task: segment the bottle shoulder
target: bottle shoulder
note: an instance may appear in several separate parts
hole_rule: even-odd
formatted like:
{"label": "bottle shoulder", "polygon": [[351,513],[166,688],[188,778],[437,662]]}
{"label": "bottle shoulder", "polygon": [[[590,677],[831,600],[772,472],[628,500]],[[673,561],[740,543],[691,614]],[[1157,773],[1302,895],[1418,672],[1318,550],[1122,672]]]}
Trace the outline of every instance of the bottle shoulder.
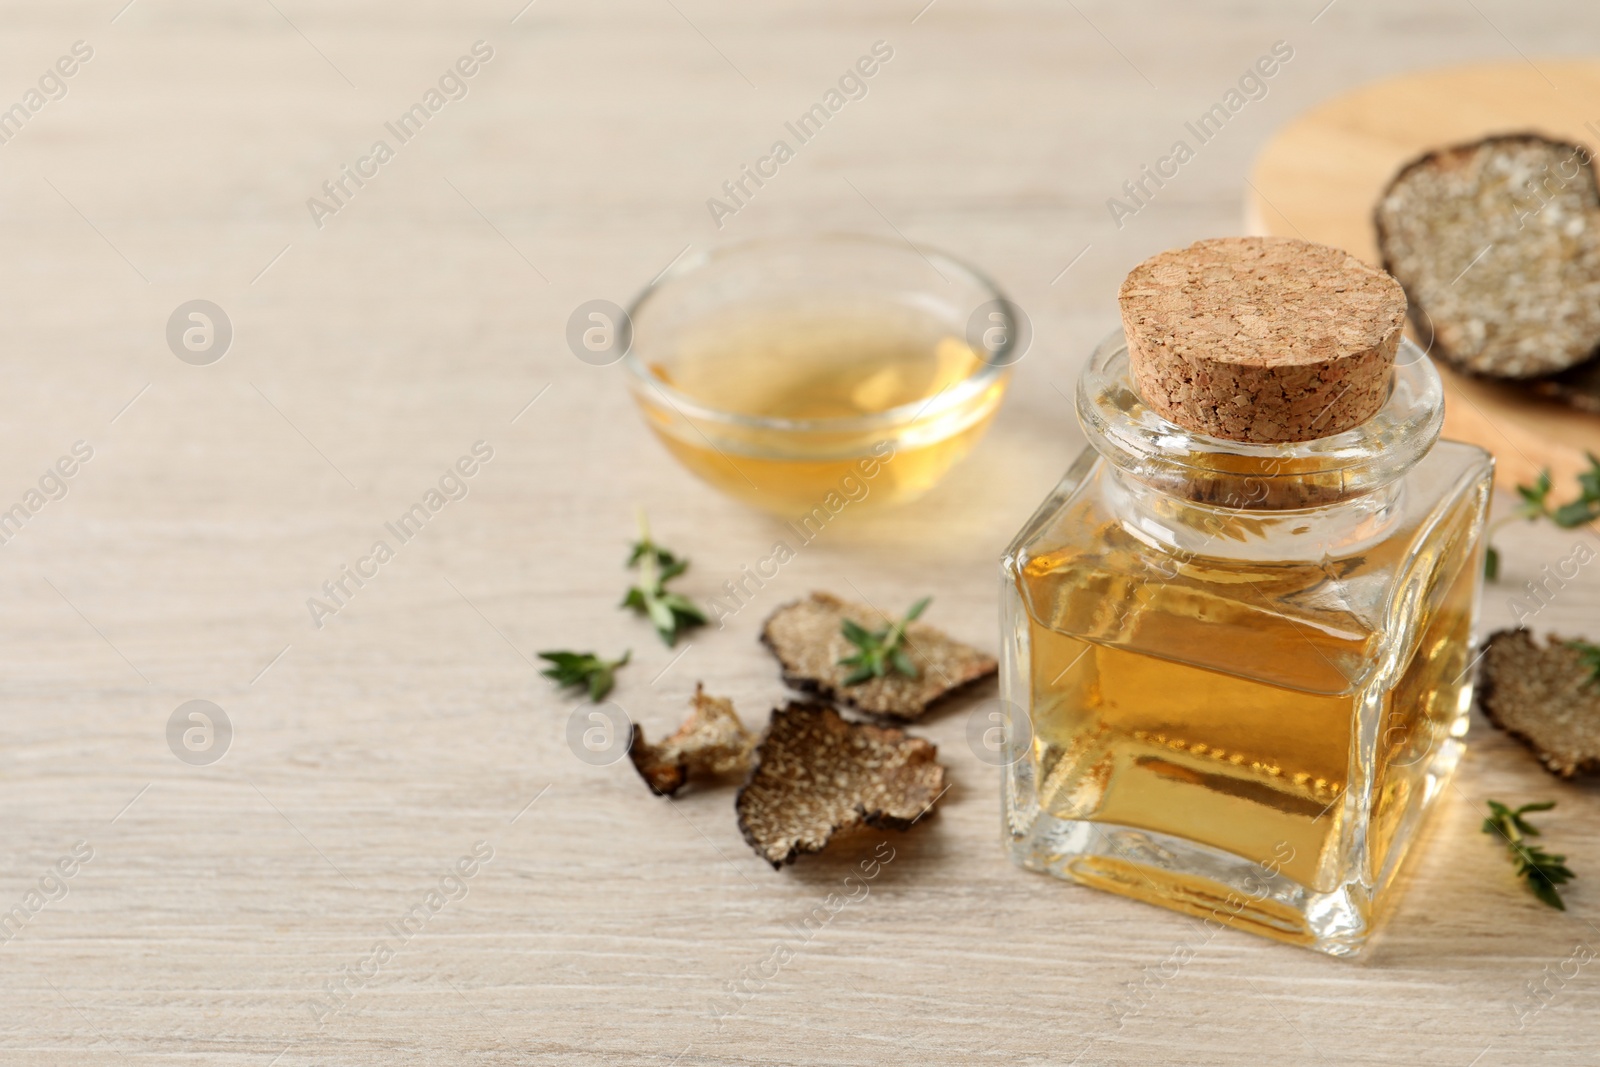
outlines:
{"label": "bottle shoulder", "polygon": [[[1020,569],[1026,561],[1064,549],[1094,546],[1115,527],[1156,553],[1183,559],[1249,559],[1278,563],[1315,562],[1327,557],[1355,556],[1375,542],[1398,543],[1414,538],[1460,506],[1488,491],[1494,459],[1478,446],[1442,439],[1414,468],[1395,482],[1391,494],[1295,510],[1226,506],[1159,493],[1131,494],[1115,475],[1114,468],[1092,449],[1086,447],[1009,545],[1005,558],[1012,569]],[[1359,521],[1341,521],[1352,515]]]}
{"label": "bottle shoulder", "polygon": [[1351,692],[1367,684],[1391,657],[1384,654],[1408,643],[1422,604],[1476,556],[1493,460],[1473,446],[1442,442],[1401,480],[1379,514],[1342,527],[1321,509],[1281,512],[1198,508],[1180,502],[1164,509],[1130,499],[1109,465],[1090,455],[1080,458],[1015,540],[1002,565],[1021,607],[1039,625],[1089,640],[1237,672],[1311,692]]}

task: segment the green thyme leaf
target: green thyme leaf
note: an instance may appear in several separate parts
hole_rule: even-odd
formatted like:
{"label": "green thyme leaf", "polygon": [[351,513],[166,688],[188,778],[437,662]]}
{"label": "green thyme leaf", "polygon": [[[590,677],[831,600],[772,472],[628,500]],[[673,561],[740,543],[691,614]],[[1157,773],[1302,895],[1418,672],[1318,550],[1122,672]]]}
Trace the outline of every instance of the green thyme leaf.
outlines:
{"label": "green thyme leaf", "polygon": [[873,668],[861,663],[859,656],[839,661],[843,665],[856,665],[856,669],[849,674],[843,681],[843,686],[848,687],[863,683],[876,676]]}
{"label": "green thyme leaf", "polygon": [[897,648],[890,653],[889,659],[895,670],[908,677],[913,678],[918,677],[918,670],[903,649]]}
{"label": "green thyme leaf", "polygon": [[1570,529],[1585,525],[1600,516],[1600,501],[1584,498],[1561,505],[1552,512],[1550,518],[1560,527]]}
{"label": "green thyme leaf", "polygon": [[550,678],[562,687],[586,687],[590,700],[597,703],[613,688],[616,670],[629,662],[631,651],[626,651],[616,660],[605,660],[592,653],[582,653],[567,651],[538,652],[539,657],[552,664],[540,673],[544,676]]}
{"label": "green thyme leaf", "polygon": [[871,632],[848,618],[841,621],[841,633],[858,649],[855,653],[838,661],[839,665],[855,668],[843,680],[842,685],[848,687],[886,676],[892,670],[912,679],[920,677],[919,671],[904,647],[906,627],[921,615],[931,601],[931,597],[924,597],[911,606],[904,618]]}
{"label": "green thyme leaf", "polygon": [[1590,466],[1588,470],[1579,474],[1578,481],[1584,498],[1592,501],[1600,500],[1600,458],[1592,453],[1586,453]]}
{"label": "green thyme leaf", "polygon": [[1584,666],[1590,673],[1590,677],[1586,680],[1585,685],[1600,686],[1600,646],[1581,640],[1575,640],[1567,643],[1568,647],[1579,653]]}
{"label": "green thyme leaf", "polygon": [[1519,508],[1519,514],[1531,520],[1543,516],[1548,509],[1548,498],[1552,489],[1551,472],[1547,469],[1542,471],[1533,486],[1517,485],[1515,490],[1522,499],[1522,503]]}
{"label": "green thyme leaf", "polygon": [[1551,517],[1560,527],[1571,528],[1584,525],[1600,516],[1600,459],[1592,453],[1587,453],[1590,468],[1578,475],[1579,497],[1556,508]]}
{"label": "green thyme leaf", "polygon": [[665,583],[687,571],[690,563],[652,541],[645,515],[640,512],[640,540],[633,543],[625,566],[639,570],[639,584],[629,588],[621,606],[644,615],[648,618],[665,644],[671,647],[684,631],[705,624],[708,620],[703,610],[683,595],[666,590]]}
{"label": "green thyme leaf", "polygon": [[[1577,476],[1579,495],[1574,499],[1553,507],[1550,500],[1553,486],[1550,470],[1542,470],[1533,485],[1518,484],[1515,488],[1520,502],[1513,516],[1497,521],[1491,529],[1497,528],[1513,517],[1531,521],[1546,518],[1559,527],[1569,529],[1580,527],[1600,519],[1600,458],[1588,452],[1589,468]],[[1500,557],[1491,544],[1486,551],[1485,578],[1493,582],[1498,578]]]}
{"label": "green thyme leaf", "polygon": [[1505,842],[1517,875],[1527,881],[1531,890],[1540,901],[1559,910],[1565,910],[1565,906],[1556,887],[1574,879],[1576,875],[1565,864],[1565,855],[1549,853],[1540,846],[1528,843],[1524,838],[1540,835],[1540,831],[1524,818],[1527,813],[1547,811],[1555,807],[1555,801],[1532,803],[1513,809],[1497,801],[1488,800],[1491,816],[1482,822],[1483,833],[1500,835]]}

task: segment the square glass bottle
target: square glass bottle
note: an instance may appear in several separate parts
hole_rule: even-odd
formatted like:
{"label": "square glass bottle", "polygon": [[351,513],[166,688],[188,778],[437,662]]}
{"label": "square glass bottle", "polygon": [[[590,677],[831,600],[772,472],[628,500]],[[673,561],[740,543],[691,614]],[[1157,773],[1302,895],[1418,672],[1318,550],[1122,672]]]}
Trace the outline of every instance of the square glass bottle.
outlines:
{"label": "square glass bottle", "polygon": [[1379,920],[1404,855],[1460,758],[1471,700],[1470,663],[1493,459],[1476,446],[1438,441],[1444,406],[1439,376],[1421,350],[1401,340],[1379,410],[1352,429],[1312,440],[1253,444],[1193,432],[1155,413],[1135,385],[1123,332],[1100,345],[1080,379],[1076,408],[1090,445],[1014,541],[1002,561],[1002,695],[1012,711],[1004,795],[1004,834],[1015,861],[1023,866],[1337,955],[1356,955]]}

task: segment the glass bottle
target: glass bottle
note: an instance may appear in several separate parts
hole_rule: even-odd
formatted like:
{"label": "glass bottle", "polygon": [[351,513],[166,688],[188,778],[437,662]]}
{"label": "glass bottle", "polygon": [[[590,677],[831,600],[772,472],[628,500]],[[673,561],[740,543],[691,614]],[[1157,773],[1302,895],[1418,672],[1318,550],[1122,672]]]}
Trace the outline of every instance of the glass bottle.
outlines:
{"label": "glass bottle", "polygon": [[1187,431],[1146,406],[1131,380],[1127,345],[1120,331],[1100,345],[1078,382],[1077,413],[1090,444],[1019,534],[1002,560],[1002,694],[1014,717],[1007,738],[1003,834],[1019,865],[1344,957],[1358,953],[1392,895],[1400,863],[1461,756],[1471,697],[1471,658],[1493,458],[1476,446],[1439,440],[1444,405],[1439,375],[1416,345],[1401,341],[1386,403],[1364,423],[1330,437],[1284,444],[1241,443]]}

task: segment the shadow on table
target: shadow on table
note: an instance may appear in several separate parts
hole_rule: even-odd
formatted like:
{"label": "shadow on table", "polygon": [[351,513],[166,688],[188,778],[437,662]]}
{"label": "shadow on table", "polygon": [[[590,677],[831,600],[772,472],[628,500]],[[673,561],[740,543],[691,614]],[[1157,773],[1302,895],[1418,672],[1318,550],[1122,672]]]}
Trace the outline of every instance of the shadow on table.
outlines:
{"label": "shadow on table", "polygon": [[[929,870],[937,868],[950,858],[951,836],[946,832],[936,808],[906,831],[860,826],[836,833],[822,853],[802,855],[782,876],[823,893],[832,892],[859,897],[878,888],[926,877]],[[946,804],[957,798],[963,786],[953,785],[939,803]]]}

